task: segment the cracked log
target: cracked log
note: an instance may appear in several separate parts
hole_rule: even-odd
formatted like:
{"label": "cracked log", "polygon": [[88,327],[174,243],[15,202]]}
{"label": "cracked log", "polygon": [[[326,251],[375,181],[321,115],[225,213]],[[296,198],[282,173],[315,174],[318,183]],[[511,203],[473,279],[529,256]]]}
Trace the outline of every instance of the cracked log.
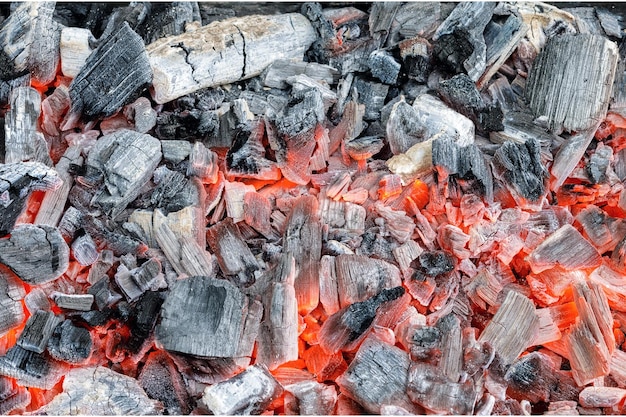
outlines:
{"label": "cracked log", "polygon": [[203,88],[216,86],[250,78],[260,74],[265,68],[278,59],[301,59],[304,53],[315,39],[315,33],[309,21],[300,14],[291,13],[282,15],[266,16],[257,15],[234,18],[212,23],[196,30],[187,32],[181,35],[164,38],[149,45],[147,50],[153,73],[154,98],[157,103],[165,103]]}

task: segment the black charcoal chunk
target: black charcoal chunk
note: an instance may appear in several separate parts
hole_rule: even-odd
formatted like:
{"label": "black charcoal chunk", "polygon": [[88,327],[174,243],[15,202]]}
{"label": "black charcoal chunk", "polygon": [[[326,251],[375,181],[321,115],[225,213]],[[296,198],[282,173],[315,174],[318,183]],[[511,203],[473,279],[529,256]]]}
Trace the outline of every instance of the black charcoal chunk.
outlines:
{"label": "black charcoal chunk", "polygon": [[197,2],[180,2],[164,3],[157,2],[146,4],[150,11],[144,21],[137,27],[137,32],[143,39],[146,45],[166,36],[177,35],[183,33],[185,29],[185,25],[194,21],[194,8],[198,7]]}
{"label": "black charcoal chunk", "polygon": [[412,39],[407,39],[399,44],[400,54],[403,61],[404,68],[410,80],[414,80],[419,83],[426,83],[431,70],[432,62],[431,63],[432,47],[426,39],[417,37]]}
{"label": "black charcoal chunk", "polygon": [[486,64],[486,46],[483,35],[483,31],[491,19],[496,3],[490,2],[467,2],[458,4],[452,12],[439,27],[434,36],[434,53],[438,60],[444,64],[455,73],[466,72],[474,82],[484,71]]}
{"label": "black charcoal chunk", "polygon": [[545,180],[547,173],[541,162],[540,149],[538,143],[533,138],[522,144],[518,144],[507,141],[496,151],[494,158],[494,165],[503,170],[503,175],[506,181],[524,198],[533,201],[538,200],[543,194],[545,190]]}
{"label": "black charcoal chunk", "polygon": [[[175,212],[181,210],[186,207],[197,205],[199,201],[198,188],[192,183],[180,172],[170,170],[164,166],[155,169],[155,181],[158,185],[153,191],[150,200],[151,208],[157,207],[162,209],[165,215],[171,212]],[[157,172],[159,176],[158,183],[156,180]]]}
{"label": "black charcoal chunk", "polygon": [[398,78],[400,72],[401,66],[390,53],[382,50],[376,50],[370,54],[368,61],[368,65],[373,76],[377,78],[382,82],[386,84],[395,84]]}
{"label": "black charcoal chunk", "polygon": [[455,258],[449,253],[445,251],[429,251],[421,253],[418,258],[411,263],[412,268],[416,269],[413,278],[418,280],[423,281],[428,277],[434,278],[452,271],[455,267]]}
{"label": "black charcoal chunk", "polygon": [[174,362],[168,355],[161,351],[155,351],[150,353],[146,362],[137,378],[139,384],[150,398],[159,401],[163,404],[166,413],[170,415],[190,414],[192,401],[187,392],[185,383]]}
{"label": "black charcoal chunk", "polygon": [[30,284],[40,284],[51,281],[61,276],[67,269],[69,265],[69,248],[57,228],[43,225],[39,226],[24,224],[14,228],[9,238],[0,239],[0,261],[14,271],[19,278]]}
{"label": "black charcoal chunk", "polygon": [[55,316],[53,312],[39,310],[29,318],[17,342],[18,345],[27,350],[37,353],[43,353],[52,334],[55,328],[61,320]]}
{"label": "black charcoal chunk", "polygon": [[172,286],[162,307],[160,323],[157,327],[155,333],[157,341],[165,349],[200,356],[228,358],[237,356],[248,308],[247,298],[237,287],[225,280],[199,276],[177,280]]}
{"label": "black charcoal chunk", "polygon": [[232,219],[228,218],[211,227],[207,231],[207,243],[216,256],[218,263],[223,274],[229,276],[237,276],[240,282],[253,282],[254,278],[254,271],[260,270],[260,265],[247,245],[237,225],[232,222]]}
{"label": "black charcoal chunk", "polygon": [[356,88],[358,95],[358,102],[365,105],[365,112],[363,116],[364,120],[372,121],[380,119],[380,112],[384,105],[389,89],[388,85],[365,80],[365,79],[359,77],[354,80],[353,87]]}
{"label": "black charcoal chunk", "polygon": [[0,234],[3,235],[10,232],[13,228],[18,217],[22,212],[24,208],[28,197],[31,191],[36,190],[51,190],[60,186],[62,182],[55,170],[37,162],[20,162],[12,164],[0,164],[0,202]]}
{"label": "black charcoal chunk", "polygon": [[152,80],[152,72],[142,39],[132,29],[126,22],[92,53],[77,76],[70,85],[70,95],[72,103],[71,112],[75,114],[82,113],[86,117],[109,116],[116,112],[124,105],[132,101],[140,90]]}
{"label": "black charcoal chunk", "polygon": [[62,324],[57,325],[48,341],[48,352],[55,359],[73,364],[78,364],[84,362],[90,355],[93,343],[90,332],[84,328],[76,326],[69,320],[65,320]]}
{"label": "black charcoal chunk", "polygon": [[109,280],[107,276],[105,276],[92,285],[88,290],[88,293],[94,295],[94,302],[96,307],[101,310],[108,306],[112,305],[115,302],[119,301],[122,297],[121,295],[113,291],[111,288]]}
{"label": "black charcoal chunk", "polygon": [[146,340],[151,336],[153,329],[159,316],[159,312],[164,300],[164,294],[153,291],[147,291],[131,308],[130,314],[128,319],[128,323],[132,330],[132,332],[127,344],[129,351],[133,353],[137,353],[143,345]]}
{"label": "black charcoal chunk", "polygon": [[417,328],[409,340],[411,357],[418,360],[427,360],[436,358],[437,354],[437,351],[440,347],[442,337],[441,332],[437,327],[423,326],[418,328]]}

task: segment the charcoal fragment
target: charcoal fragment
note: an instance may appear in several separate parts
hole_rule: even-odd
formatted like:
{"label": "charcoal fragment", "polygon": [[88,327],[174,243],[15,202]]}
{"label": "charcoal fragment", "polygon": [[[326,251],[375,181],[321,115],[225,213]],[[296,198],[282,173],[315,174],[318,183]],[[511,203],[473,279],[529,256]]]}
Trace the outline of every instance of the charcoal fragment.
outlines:
{"label": "charcoal fragment", "polygon": [[187,391],[185,382],[178,371],[174,362],[163,351],[154,351],[149,354],[145,364],[137,378],[138,383],[150,398],[161,402],[164,407],[164,411],[171,415],[188,414],[191,410],[191,400]]}
{"label": "charcoal fragment", "polygon": [[390,85],[396,83],[401,67],[400,63],[398,63],[390,53],[382,50],[376,50],[370,54],[368,61],[368,65],[373,76],[377,78],[382,82]]}
{"label": "charcoal fragment", "polygon": [[228,218],[212,227],[207,230],[207,242],[212,251],[216,254],[218,263],[223,274],[229,276],[233,275],[238,277],[239,281],[245,283],[252,283],[254,271],[260,269],[260,265],[245,242],[237,226],[233,224],[232,219]]}
{"label": "charcoal fragment", "polygon": [[17,379],[20,385],[45,389],[51,389],[60,379],[63,375],[65,370],[59,363],[52,360],[42,354],[36,353],[25,349],[17,345],[7,351],[5,355],[0,357],[0,374]]}
{"label": "charcoal fragment", "polygon": [[424,280],[426,276],[434,278],[452,271],[455,267],[456,262],[455,261],[451,254],[445,251],[428,251],[420,254],[417,259],[411,262],[411,267],[416,269],[413,279]]}
{"label": "charcoal fragment", "polygon": [[432,62],[431,63],[432,48],[431,44],[424,38],[416,37],[417,38],[408,39],[403,41],[398,45],[400,49],[400,55],[403,60],[404,67],[409,78],[419,83],[426,83],[429,74],[431,70]]}
{"label": "charcoal fragment", "polygon": [[91,335],[85,328],[75,326],[70,320],[66,320],[56,326],[48,342],[47,349],[51,356],[58,360],[73,364],[79,364],[84,362],[90,355],[93,343]]}
{"label": "charcoal fragment", "polygon": [[536,140],[531,139],[522,144],[518,144],[508,141],[503,144],[496,152],[494,158],[494,163],[502,172],[505,179],[513,188],[515,192],[524,198],[533,201],[537,201],[545,193],[545,180],[548,175],[541,161],[540,148]]}
{"label": "charcoal fragment", "polygon": [[37,353],[43,353],[52,334],[55,328],[60,321],[52,312],[39,310],[29,318],[17,342],[18,345],[27,350]]}
{"label": "charcoal fragment", "polygon": [[472,414],[477,399],[477,395],[472,380],[465,381],[464,383],[452,382],[439,373],[436,367],[431,365],[417,362],[411,364],[411,368],[408,374],[407,391],[409,398],[414,402],[435,413],[464,415]]}
{"label": "charcoal fragment", "polygon": [[613,151],[611,147],[602,145],[599,145],[589,159],[589,160],[585,167],[586,172],[592,184],[598,184],[606,181],[607,177],[607,170],[613,157]]}
{"label": "charcoal fragment", "polygon": [[161,273],[161,264],[156,258],[152,258],[140,266],[130,270],[121,264],[115,276],[115,281],[128,301],[131,302],[136,300],[146,291],[154,286],[156,281]]}
{"label": "charcoal fragment", "polygon": [[145,341],[149,339],[152,334],[155,325],[159,316],[159,312],[164,301],[164,294],[154,291],[147,291],[136,303],[132,305],[128,320],[128,324],[133,330],[131,335],[127,343],[128,350],[132,353],[136,353],[140,351]]}
{"label": "charcoal fragment", "polygon": [[152,73],[143,41],[130,27],[125,21],[118,30],[109,37],[97,48],[93,51],[76,77],[70,85],[70,95],[72,103],[71,113],[76,114],[82,113],[85,117],[110,116],[134,98],[138,91],[152,81]]}
{"label": "charcoal fragment", "polygon": [[185,25],[194,21],[194,8],[198,6],[193,2],[173,2],[171,3],[152,3],[148,5],[149,9],[149,13],[137,28],[137,32],[143,39],[145,44],[147,45],[163,37],[174,35],[178,35],[184,32]]}

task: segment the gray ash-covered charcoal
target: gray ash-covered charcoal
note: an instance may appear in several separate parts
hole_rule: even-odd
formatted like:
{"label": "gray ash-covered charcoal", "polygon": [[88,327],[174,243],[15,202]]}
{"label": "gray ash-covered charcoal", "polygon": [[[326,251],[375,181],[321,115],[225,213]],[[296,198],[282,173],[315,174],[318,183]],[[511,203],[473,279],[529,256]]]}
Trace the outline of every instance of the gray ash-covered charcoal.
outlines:
{"label": "gray ash-covered charcoal", "polygon": [[115,280],[118,286],[128,301],[131,302],[136,300],[146,291],[155,285],[155,282],[161,273],[161,264],[157,258],[151,258],[139,267],[129,270],[125,265],[120,265],[115,275]]}
{"label": "gray ash-covered charcoal", "polygon": [[196,206],[199,202],[199,191],[195,184],[181,173],[177,171],[172,171],[163,165],[155,170],[153,178],[157,185],[152,192],[150,199],[150,204],[154,207],[161,208],[164,213],[176,212],[190,206]]}
{"label": "gray ash-covered charcoal", "polygon": [[95,202],[113,215],[117,214],[139,195],[142,186],[149,181],[162,156],[160,141],[149,135],[123,129],[101,137],[90,151],[87,161],[87,166],[92,168],[104,175],[104,184],[106,188],[97,194]]}
{"label": "gray ash-covered charcoal", "polygon": [[262,76],[264,85],[271,88],[277,88],[284,89],[288,87],[288,79],[294,76],[303,74],[319,82],[323,82],[329,85],[333,85],[338,82],[340,75],[339,71],[334,68],[327,65],[320,64],[313,62],[301,62],[283,59],[279,59],[272,62]]}
{"label": "gray ash-covered charcoal", "polygon": [[181,162],[189,156],[192,150],[192,146],[190,142],[183,140],[162,140],[161,143],[162,151],[164,160],[177,164]]}
{"label": "gray ash-covered charcoal", "polygon": [[98,251],[94,241],[89,234],[83,234],[74,240],[71,244],[72,254],[78,263],[84,266],[90,266],[97,260],[98,256]]}
{"label": "gray ash-covered charcoal", "polygon": [[365,105],[365,112],[363,116],[364,120],[375,121],[379,119],[381,110],[383,107],[389,90],[389,86],[385,84],[366,80],[358,76],[353,83],[353,88],[356,89],[358,96],[358,102]]}
{"label": "gray ash-covered charcoal", "polygon": [[401,69],[401,64],[395,60],[395,59],[390,53],[383,50],[376,50],[370,54],[368,61],[368,65],[373,76],[386,84],[392,85],[396,83]]}
{"label": "gray ash-covered charcoal", "polygon": [[613,149],[609,146],[598,145],[595,152],[590,157],[588,162],[585,167],[585,170],[592,184],[598,184],[606,181],[607,177],[607,170],[613,157]]}
{"label": "gray ash-covered charcoal", "polygon": [[56,326],[60,323],[60,319],[52,312],[39,310],[30,316],[17,342],[18,345],[27,350],[37,353],[43,353],[52,334]]}
{"label": "gray ash-covered charcoal", "polygon": [[38,226],[23,224],[14,228],[9,238],[0,239],[0,261],[14,271],[19,278],[30,284],[41,284],[58,278],[66,271],[69,265],[69,248],[57,228],[46,226]]}
{"label": "gray ash-covered charcoal", "polygon": [[451,272],[455,267],[456,261],[451,253],[444,251],[428,251],[420,254],[417,259],[413,260],[410,266],[415,269],[413,276],[413,278],[423,282],[428,276],[434,278]]}
{"label": "gray ash-covered charcoal", "polygon": [[0,335],[3,335],[13,328],[23,323],[25,316],[24,310],[22,304],[25,294],[24,288],[21,282],[9,271],[5,267],[0,270]]}
{"label": "gray ash-covered charcoal", "polygon": [[228,281],[208,277],[196,276],[176,281],[171,287],[161,311],[161,320],[156,329],[155,333],[158,344],[165,349],[199,356],[229,358],[238,355],[240,341],[248,311],[248,304],[247,297],[236,287]]}
{"label": "gray ash-covered charcoal", "polygon": [[67,373],[63,382],[63,391],[55,396],[48,404],[37,410],[37,414],[50,415],[152,415],[161,413],[161,407],[158,402],[149,398],[134,378],[116,372],[105,367],[97,367],[74,368]]}
{"label": "gray ash-covered charcoal", "polygon": [[93,51],[70,86],[70,95],[72,103],[71,112],[76,115],[82,113],[85,117],[110,116],[132,100],[152,79],[152,73],[143,41],[125,22],[121,27]]}
{"label": "gray ash-covered charcoal", "polygon": [[58,307],[67,310],[84,311],[90,311],[95,297],[91,294],[66,294],[58,292],[52,292],[51,297]]}
{"label": "gray ash-covered charcoal", "polygon": [[23,386],[45,389],[50,389],[60,380],[64,373],[65,369],[60,363],[52,360],[47,356],[27,350],[18,345],[15,345],[7,351],[5,355],[0,356],[0,375],[2,375],[17,379],[19,384]]}
{"label": "gray ash-covered charcoal", "polygon": [[401,274],[397,267],[385,261],[364,256],[346,254],[348,255],[340,255],[335,258],[335,262],[336,278],[340,304],[341,307],[345,307],[353,303],[364,301],[371,297],[375,296],[383,290],[401,286]]}
{"label": "gray ash-covered charcoal", "polygon": [[12,230],[18,217],[24,209],[28,197],[33,190],[53,190],[61,186],[62,182],[56,171],[40,163],[34,162],[19,162],[12,164],[0,164],[0,195],[2,195],[3,204],[0,204],[0,234],[6,234]]}
{"label": "gray ash-covered charcoal", "polygon": [[215,415],[250,415],[261,414],[271,402],[277,398],[282,394],[283,390],[281,386],[270,373],[262,366],[255,365],[248,368],[243,372],[232,378],[226,381],[207,387],[204,392],[202,400],[208,409]]}
{"label": "gray ash-covered charcoal", "polygon": [[371,335],[361,346],[346,372],[341,375],[337,380],[340,389],[361,405],[367,412],[376,414],[381,412],[381,407],[387,405],[394,405],[399,406],[410,412],[416,412],[417,410],[407,395],[407,381],[409,369],[411,363],[408,353],[397,347],[387,344]]}
{"label": "gray ash-covered charcoal", "polygon": [[207,243],[216,256],[218,263],[223,274],[229,276],[236,275],[240,282],[254,282],[254,271],[260,270],[260,265],[250,250],[242,236],[237,225],[235,225],[229,217],[214,226],[210,227],[207,231]]}
{"label": "gray ash-covered charcoal", "polygon": [[160,401],[163,405],[165,411],[170,415],[190,414],[192,401],[186,389],[186,385],[173,360],[164,351],[153,351],[149,355],[137,378],[139,384],[150,398]]}
{"label": "gray ash-covered charcoal", "polygon": [[529,105],[535,116],[547,116],[549,128],[554,131],[580,131],[591,128],[605,117],[609,103],[619,55],[617,45],[601,36],[588,34],[566,35],[550,37],[546,45],[533,63],[526,86],[526,95],[529,101]]}
{"label": "gray ash-covered charcoal", "polygon": [[5,415],[9,415],[14,410],[23,409],[31,403],[31,395],[27,388],[23,387],[16,387],[11,379],[4,377],[0,377],[0,414]]}
{"label": "gray ash-covered charcoal", "polygon": [[468,2],[458,4],[452,12],[439,27],[433,37],[434,41],[434,56],[455,73],[466,72],[474,82],[482,75],[486,66],[486,46],[483,34],[485,28],[492,17],[496,4],[491,2]]}
{"label": "gray ash-covered charcoal", "polygon": [[48,342],[47,348],[50,355],[55,359],[73,364],[79,364],[83,362],[90,356],[93,343],[90,332],[87,329],[74,325],[70,320],[66,320],[56,326]]}
{"label": "gray ash-covered charcoal", "polygon": [[529,139],[525,143],[519,144],[509,141],[505,142],[495,153],[494,160],[494,165],[514,191],[522,197],[532,201],[536,201],[545,193],[545,180],[549,176],[541,161],[541,151],[538,142],[533,139]]}

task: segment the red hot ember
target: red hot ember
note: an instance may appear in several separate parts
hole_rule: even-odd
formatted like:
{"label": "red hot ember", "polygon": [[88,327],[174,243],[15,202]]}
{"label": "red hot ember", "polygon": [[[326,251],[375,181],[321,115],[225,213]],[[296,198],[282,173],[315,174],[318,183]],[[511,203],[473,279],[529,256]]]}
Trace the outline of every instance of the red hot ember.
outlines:
{"label": "red hot ember", "polygon": [[0,414],[124,415],[129,414],[624,414],[626,409],[626,50],[622,5],[559,8],[543,3],[270,3],[34,3],[0,4],[0,381]]}

